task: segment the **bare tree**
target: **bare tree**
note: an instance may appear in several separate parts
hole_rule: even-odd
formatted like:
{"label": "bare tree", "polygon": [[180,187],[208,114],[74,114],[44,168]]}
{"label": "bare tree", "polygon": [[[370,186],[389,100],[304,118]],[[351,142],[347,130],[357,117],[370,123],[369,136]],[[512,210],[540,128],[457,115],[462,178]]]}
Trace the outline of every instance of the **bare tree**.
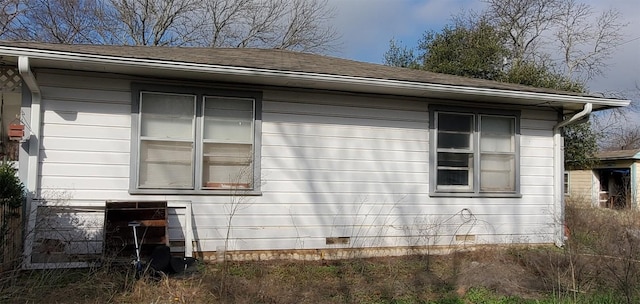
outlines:
{"label": "bare tree", "polygon": [[199,0],[110,0],[111,7],[103,8],[104,15],[102,16],[103,24],[101,31],[103,35],[118,44],[137,45],[169,45],[178,46],[195,44],[196,40],[194,36],[197,28],[204,23],[195,21],[192,17],[193,11],[199,9]]}
{"label": "bare tree", "polygon": [[[567,81],[580,85],[584,85],[595,76],[603,74],[608,60],[623,39],[623,29],[628,25],[623,23],[621,13],[613,9],[606,10],[598,14],[592,6],[579,0],[483,0],[488,4],[484,14],[498,28],[502,30],[509,39],[507,45],[511,52],[506,69],[517,67],[522,63],[540,66]],[[620,122],[634,122],[630,117],[631,109],[622,109],[596,115],[593,129],[600,135],[599,149],[625,149],[640,148],[640,125]],[[622,92],[617,92],[614,97],[629,97]]]}
{"label": "bare tree", "polygon": [[615,124],[616,127],[611,129],[603,137],[603,139],[600,144],[601,150],[605,151],[624,150],[640,149],[640,126],[636,126],[632,127],[621,124]]}
{"label": "bare tree", "polygon": [[640,105],[638,102],[640,99],[640,84],[636,84],[635,91],[622,95],[614,96],[620,98],[627,98],[632,100],[631,106],[621,109],[614,109],[606,111],[595,116],[593,120],[595,129],[600,135],[599,145],[600,149],[606,151],[617,150],[640,149],[640,123],[637,122],[637,116],[640,111]]}
{"label": "bare tree", "polygon": [[96,9],[96,1],[88,0],[26,0],[19,2],[14,0],[12,6],[15,12],[21,9],[20,16],[14,15],[5,25],[7,32],[7,37],[11,39],[30,40],[34,40],[58,43],[91,43],[95,42],[94,31],[93,33],[95,19],[93,15]]}
{"label": "bare tree", "polygon": [[571,0],[566,0],[563,4],[560,17],[557,21],[554,34],[559,44],[565,76],[572,79],[588,80],[597,75],[602,75],[606,62],[611,56],[616,47],[623,39],[622,30],[627,24],[621,23],[621,13],[613,9],[609,9],[594,17],[593,9],[589,5]]}
{"label": "bare tree", "polygon": [[337,33],[334,28],[328,25],[333,16],[333,11],[326,9],[326,1],[294,0],[290,2],[290,8],[285,16],[285,20],[281,23],[281,28],[278,32],[275,48],[284,49],[292,49],[301,51],[318,52],[328,51],[334,48],[333,42],[338,38]]}
{"label": "bare tree", "polygon": [[78,43],[131,45],[177,46],[244,47],[276,48],[312,52],[325,52],[333,49],[338,38],[336,31],[329,22],[333,16],[333,11],[327,4],[327,0],[102,0],[2,0],[3,13],[0,17],[0,29],[8,32],[3,37],[11,39],[40,41],[71,44]]}
{"label": "bare tree", "polygon": [[[240,35],[241,29],[236,28],[243,18],[243,12],[247,10],[252,0],[205,0],[206,9],[204,11],[204,15],[202,18],[210,20],[209,29],[203,29],[206,31],[211,31],[210,35],[205,34],[204,36],[210,37],[209,46],[214,47],[228,46],[231,45],[232,41],[236,41]],[[230,28],[235,28],[234,30],[230,30]]]}
{"label": "bare tree", "polygon": [[486,13],[490,19],[495,20],[498,26],[504,30],[510,38],[511,60],[518,62],[529,59],[537,53],[537,46],[540,41],[543,34],[552,27],[554,23],[560,16],[561,0],[485,0],[488,6]]}
{"label": "bare tree", "polygon": [[282,0],[268,0],[264,1],[244,0],[204,0],[207,4],[204,18],[211,20],[213,36],[209,46],[218,47],[247,47],[273,40],[273,34],[274,28],[278,21],[284,14],[284,10],[287,4]]}
{"label": "bare tree", "polygon": [[10,27],[14,20],[19,17],[26,7],[18,0],[0,0],[0,37],[4,37],[6,33],[10,30]]}
{"label": "bare tree", "polygon": [[[591,5],[573,0],[485,0],[488,6],[485,15],[507,34],[509,38],[508,46],[511,51],[511,61],[517,63],[524,61],[540,61],[549,66],[553,66],[564,76],[575,81],[584,82],[602,73],[606,62],[622,39],[622,30],[627,24],[621,23],[621,13],[613,9],[607,10],[597,16]],[[549,52],[555,53],[553,48],[558,48],[560,56],[544,56]],[[548,50],[541,50],[541,45],[545,45]],[[557,64],[548,61],[552,58]]]}
{"label": "bare tree", "polygon": [[210,20],[209,28],[211,33],[205,36],[209,38],[207,45],[214,47],[258,47],[287,49],[311,52],[324,52],[332,49],[338,37],[336,31],[329,23],[334,11],[328,8],[326,0],[205,0],[205,9],[203,19]]}

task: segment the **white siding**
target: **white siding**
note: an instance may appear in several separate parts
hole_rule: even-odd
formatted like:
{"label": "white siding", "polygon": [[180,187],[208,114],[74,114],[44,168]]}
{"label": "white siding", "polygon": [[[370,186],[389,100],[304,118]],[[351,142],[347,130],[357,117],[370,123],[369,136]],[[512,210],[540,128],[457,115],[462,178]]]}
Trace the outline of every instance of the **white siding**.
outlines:
{"label": "white siding", "polygon": [[597,205],[599,202],[593,202],[593,196],[599,192],[599,184],[594,182],[595,179],[593,170],[573,170],[569,172],[569,197],[571,198],[568,203],[579,204],[577,205],[588,206]]}
{"label": "white siding", "polygon": [[[521,198],[438,198],[429,196],[429,152],[428,103],[424,100],[413,100],[314,92],[264,91],[262,134],[262,195],[245,197],[205,196],[129,195],[130,107],[130,80],[120,76],[88,75],[67,76],[59,72],[41,71],[38,76],[43,96],[44,121],[41,154],[41,190],[43,196],[78,205],[102,205],[107,200],[150,200],[191,201],[193,217],[192,222],[198,251],[215,251],[229,237],[231,250],[296,249],[372,246],[399,246],[432,244],[455,245],[454,235],[474,234],[478,243],[551,242],[554,222],[552,211],[553,169],[552,127],[556,122],[556,113],[548,110],[523,110],[521,124]],[[351,245],[325,245],[326,237],[351,237]],[[227,234],[231,207],[234,203],[240,206],[231,219],[232,230]],[[170,234],[184,238],[179,229],[174,226]],[[178,226],[185,220],[176,220]]]}

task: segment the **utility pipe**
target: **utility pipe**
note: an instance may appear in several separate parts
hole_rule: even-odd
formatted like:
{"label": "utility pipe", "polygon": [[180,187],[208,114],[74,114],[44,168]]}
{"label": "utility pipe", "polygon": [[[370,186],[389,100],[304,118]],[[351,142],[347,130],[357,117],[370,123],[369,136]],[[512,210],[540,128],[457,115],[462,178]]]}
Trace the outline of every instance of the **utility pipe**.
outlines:
{"label": "utility pipe", "polygon": [[553,179],[554,183],[553,190],[553,203],[554,215],[559,215],[555,227],[555,244],[559,247],[563,246],[565,240],[564,229],[564,220],[565,216],[564,211],[565,205],[563,189],[564,165],[564,150],[563,139],[561,135],[561,128],[574,124],[578,124],[584,118],[588,118],[593,108],[593,103],[588,103],[584,105],[583,110],[575,114],[570,118],[560,122],[554,126],[553,130],[554,146],[554,172]]}
{"label": "utility pipe", "polygon": [[18,56],[18,69],[23,81],[27,86],[31,93],[31,102],[30,106],[31,110],[30,117],[30,123],[29,127],[30,131],[28,147],[28,162],[26,187],[29,193],[30,200],[39,196],[37,192],[39,187],[38,181],[39,169],[39,162],[41,123],[41,119],[42,115],[41,110],[41,92],[30,66],[29,56]]}

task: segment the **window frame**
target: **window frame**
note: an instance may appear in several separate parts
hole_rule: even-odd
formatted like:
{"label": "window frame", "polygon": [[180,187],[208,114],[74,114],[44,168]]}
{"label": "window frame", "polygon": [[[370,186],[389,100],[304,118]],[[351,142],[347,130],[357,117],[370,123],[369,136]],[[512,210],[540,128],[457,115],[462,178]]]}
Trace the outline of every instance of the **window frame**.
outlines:
{"label": "window frame", "polygon": [[[245,89],[186,86],[134,83],[131,86],[132,101],[131,106],[130,173],[129,194],[186,195],[261,195],[261,145],[262,123],[262,92]],[[188,189],[172,188],[145,188],[139,186],[141,136],[140,138],[141,124],[141,98],[143,93],[195,95],[195,108],[193,130],[194,134],[192,159],[193,163],[192,169],[193,187]],[[204,106],[206,97],[216,97],[246,99],[253,99],[254,119],[253,117],[252,167],[253,175],[251,188],[214,189],[205,187],[202,183],[202,176],[204,167],[203,160],[203,145],[205,141],[202,134],[204,125]]]}
{"label": "window frame", "polygon": [[[429,195],[436,197],[513,197],[517,198],[522,196],[520,190],[520,125],[521,115],[520,111],[516,110],[485,109],[475,108],[453,107],[441,105],[434,105],[429,107],[429,140],[430,144],[429,151]],[[481,116],[506,117],[514,118],[514,191],[481,191],[480,189],[482,172],[480,167],[481,155],[484,153],[480,150]],[[472,184],[470,187],[437,187],[438,165],[438,135],[437,118],[439,113],[458,115],[473,115],[473,129],[471,133],[471,153],[473,160],[470,179]]]}

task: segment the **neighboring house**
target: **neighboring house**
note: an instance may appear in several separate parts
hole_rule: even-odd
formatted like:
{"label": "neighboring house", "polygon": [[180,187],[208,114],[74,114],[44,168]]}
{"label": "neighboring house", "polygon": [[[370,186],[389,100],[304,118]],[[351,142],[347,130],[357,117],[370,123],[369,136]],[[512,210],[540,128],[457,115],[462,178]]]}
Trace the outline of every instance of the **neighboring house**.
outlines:
{"label": "neighboring house", "polygon": [[640,149],[633,150],[624,150],[600,152],[595,156],[598,161],[593,169],[583,170],[572,170],[568,171],[568,187],[566,194],[573,198],[573,201],[594,206],[617,209],[638,209],[640,203],[637,192],[640,181],[638,178],[640,163]]}
{"label": "neighboring house", "polygon": [[561,127],[579,121],[596,110],[629,105],[629,101],[587,96],[504,83],[480,80],[279,50],[60,45],[23,42],[0,42],[0,57],[4,66],[18,68],[23,79],[22,116],[26,131],[20,157],[20,175],[31,195],[30,238],[25,249],[31,267],[58,262],[73,266],[102,251],[105,202],[167,202],[169,210],[168,243],[174,252],[214,259],[224,253],[239,259],[301,258],[308,259],[407,254],[436,246],[443,248],[483,244],[544,243],[563,244],[563,169]]}

